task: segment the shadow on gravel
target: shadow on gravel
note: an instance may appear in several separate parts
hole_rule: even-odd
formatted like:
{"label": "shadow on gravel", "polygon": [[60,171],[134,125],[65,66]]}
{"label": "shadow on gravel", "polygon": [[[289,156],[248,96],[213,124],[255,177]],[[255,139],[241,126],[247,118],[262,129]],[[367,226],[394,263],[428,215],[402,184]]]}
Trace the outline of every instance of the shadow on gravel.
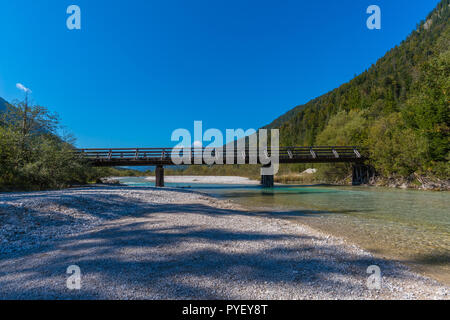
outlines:
{"label": "shadow on gravel", "polygon": [[[76,220],[81,223],[89,221],[89,217],[94,217],[107,220],[114,219],[129,215],[133,216],[141,214],[153,208],[155,204],[135,199],[131,203],[129,198],[119,195],[110,194],[109,192],[118,189],[121,191],[128,189],[124,187],[105,186],[100,188],[81,188],[42,192],[18,193],[9,194],[5,193],[0,194],[0,222],[5,223],[7,219],[11,219],[11,214],[20,216],[24,213],[33,217],[38,223],[35,227],[42,225],[51,226],[58,226],[71,224]],[[14,202],[18,203],[28,201],[39,201],[44,210],[17,207],[10,204],[2,204],[1,202]],[[61,214],[61,210],[65,210],[75,209],[82,215],[78,215],[76,219],[67,215]],[[154,188],[143,188],[131,187],[128,191],[143,190],[147,191]],[[185,191],[181,190],[180,193],[192,193],[192,191]],[[101,197],[102,191],[106,191],[105,196]],[[55,210],[48,210],[53,205]],[[13,223],[21,223],[20,219]],[[33,226],[26,226],[32,229]]]}
{"label": "shadow on gravel", "polygon": [[[246,292],[246,285],[255,285],[263,292],[269,288],[300,288],[328,293],[337,297],[366,290],[365,283],[367,277],[366,270],[369,265],[377,265],[386,273],[398,278],[404,277],[402,269],[394,268],[389,261],[373,258],[366,258],[343,252],[336,246],[324,245],[317,238],[303,235],[291,235],[269,232],[233,232],[227,229],[196,226],[178,225],[162,228],[157,227],[158,220],[152,217],[152,213],[178,214],[196,213],[208,216],[256,215],[250,212],[227,209],[219,209],[204,205],[166,204],[150,204],[139,201],[126,203],[128,215],[146,219],[113,220],[123,216],[124,199],[119,196],[109,196],[103,200],[96,200],[98,206],[110,208],[105,212],[93,213],[89,207],[85,209],[85,214],[95,214],[110,219],[106,227],[58,240],[36,249],[15,253],[0,259],[0,299],[229,299],[251,298],[252,293]],[[66,287],[67,267],[74,264],[81,267],[83,286],[81,291],[69,291]],[[274,215],[303,215],[309,212],[282,212]],[[253,248],[252,252],[243,252],[242,243]],[[297,298],[295,294],[291,297],[274,295],[267,298]],[[76,206],[75,201],[67,196],[67,205]],[[358,281],[347,281],[351,278]],[[255,214],[268,215],[261,212]]]}
{"label": "shadow on gravel", "polygon": [[[115,189],[126,190],[126,187],[105,186],[100,189],[87,188],[69,189],[75,193],[58,191],[11,194],[0,194],[0,212],[8,212],[8,214],[0,214],[0,224],[11,223],[23,227],[26,231],[12,235],[12,240],[22,237],[24,233],[41,228],[41,226],[54,227],[70,226],[76,223],[87,224],[94,218],[104,220],[111,220],[129,216],[138,216],[154,212],[176,213],[180,211],[179,207],[169,204],[157,204],[140,200],[136,198],[132,200],[119,194],[115,195],[108,192]],[[316,210],[259,212],[255,211],[249,212],[243,211],[214,208],[214,214],[221,215],[253,215],[279,217],[288,217],[292,218],[317,214],[335,214],[338,212],[328,212]],[[11,205],[1,204],[2,201],[18,202],[29,201],[40,201],[43,210],[17,207]],[[196,205],[183,205],[183,212],[191,213],[203,213],[208,215],[212,214],[210,206]],[[60,213],[65,210],[76,210],[78,214],[76,218],[68,214]],[[152,188],[128,187],[129,191],[142,190],[147,191]],[[30,224],[27,220],[23,220],[24,212],[34,223]],[[177,192],[190,193],[196,192],[177,189]],[[106,190],[105,196],[101,197],[101,190]]]}

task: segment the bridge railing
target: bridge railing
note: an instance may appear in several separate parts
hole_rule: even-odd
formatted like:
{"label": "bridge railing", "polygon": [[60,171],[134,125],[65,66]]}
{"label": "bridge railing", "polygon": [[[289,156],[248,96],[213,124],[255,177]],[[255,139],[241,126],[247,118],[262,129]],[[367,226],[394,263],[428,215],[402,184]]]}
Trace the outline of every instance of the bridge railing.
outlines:
{"label": "bridge railing", "polygon": [[170,158],[172,148],[119,148],[117,149],[82,149],[76,150],[80,153],[85,157],[89,159],[102,159],[106,160],[115,159],[137,159],[142,158],[146,159],[155,158],[161,159],[162,158]]}
{"label": "bridge railing", "polygon": [[302,147],[292,146],[294,147],[280,147],[275,149],[270,147],[263,150],[244,148],[244,150],[233,149],[231,156],[230,151],[225,148],[214,148],[210,147],[202,148],[109,148],[83,149],[78,149],[77,152],[87,159],[95,161],[100,161],[104,162],[113,161],[146,161],[163,161],[170,162],[173,151],[181,157],[186,155],[187,151],[191,159],[199,158],[206,154],[214,156],[233,157],[249,158],[253,156],[259,157],[263,154],[269,156],[277,152],[280,160],[286,162],[298,160],[318,160],[322,159],[326,160],[353,159],[360,159],[364,157],[361,154],[361,148],[354,146],[324,146]]}

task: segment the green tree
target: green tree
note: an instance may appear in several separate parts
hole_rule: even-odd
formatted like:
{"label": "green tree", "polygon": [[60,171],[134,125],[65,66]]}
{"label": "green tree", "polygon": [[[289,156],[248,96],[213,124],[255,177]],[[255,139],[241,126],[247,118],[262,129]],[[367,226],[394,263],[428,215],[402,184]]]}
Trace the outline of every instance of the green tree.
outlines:
{"label": "green tree", "polygon": [[323,131],[317,136],[316,143],[318,145],[340,146],[344,145],[354,145],[363,146],[367,138],[367,122],[362,111],[353,110],[349,112],[341,111],[332,117]]}
{"label": "green tree", "polygon": [[426,161],[427,141],[412,129],[407,127],[400,113],[394,113],[379,119],[370,127],[367,143],[368,143],[371,160],[379,172],[386,176],[400,175],[407,176],[421,169]]}
{"label": "green tree", "polygon": [[96,170],[91,168],[76,154],[70,141],[58,135],[57,130],[59,126],[58,117],[42,106],[30,105],[25,101],[8,106],[7,112],[3,114],[0,124],[0,188],[7,189],[34,189],[61,188],[74,183],[84,183],[96,175]]}
{"label": "green tree", "polygon": [[428,143],[428,159],[435,161],[444,161],[449,159],[450,141],[449,142],[450,122],[450,51],[448,51],[433,59],[425,64],[422,69],[422,74],[418,82],[416,91],[413,97],[408,101],[407,106],[403,112],[405,119],[410,126],[418,130],[419,133],[427,139]]}

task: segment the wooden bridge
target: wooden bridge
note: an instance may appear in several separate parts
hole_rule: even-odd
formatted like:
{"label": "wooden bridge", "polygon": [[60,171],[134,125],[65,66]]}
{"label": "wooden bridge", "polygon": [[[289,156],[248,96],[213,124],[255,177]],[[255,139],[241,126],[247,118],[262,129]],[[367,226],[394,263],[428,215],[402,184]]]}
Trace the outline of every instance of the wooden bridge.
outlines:
{"label": "wooden bridge", "polygon": [[[210,155],[216,159],[222,159],[222,161],[215,164],[259,164],[267,167],[267,161],[263,161],[257,149],[249,149],[239,150],[236,148],[231,152],[223,148],[191,148],[187,149],[161,148],[101,148],[99,149],[78,149],[77,152],[90,162],[94,166],[102,167],[109,166],[156,166],[156,186],[164,186],[164,166],[176,165],[172,159],[172,154],[175,153],[190,160],[189,165],[201,165],[210,164],[205,159],[204,155]],[[353,184],[357,185],[366,182],[373,174],[369,168],[362,163],[366,158],[361,152],[361,148],[354,146],[317,146],[313,147],[280,147],[276,149],[266,148],[263,153],[267,159],[273,154],[278,153],[278,163],[353,163]],[[263,185],[268,187],[273,186],[273,176],[262,175],[261,180]]]}

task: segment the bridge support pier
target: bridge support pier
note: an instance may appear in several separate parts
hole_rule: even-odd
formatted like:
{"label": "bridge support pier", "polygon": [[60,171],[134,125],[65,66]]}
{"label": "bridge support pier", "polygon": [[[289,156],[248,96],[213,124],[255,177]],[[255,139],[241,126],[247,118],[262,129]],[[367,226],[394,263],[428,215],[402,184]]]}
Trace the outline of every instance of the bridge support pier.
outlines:
{"label": "bridge support pier", "polygon": [[157,165],[155,171],[155,186],[158,187],[164,187],[164,167],[160,165]]}
{"label": "bridge support pier", "polygon": [[268,168],[272,165],[267,165],[269,166],[263,166],[263,168],[261,168],[261,185],[266,188],[270,188],[274,187],[274,175],[272,174],[270,175],[264,174],[264,168]]}
{"label": "bridge support pier", "polygon": [[369,183],[370,179],[375,176],[375,170],[372,166],[361,164],[354,164],[353,166],[352,179],[352,185],[358,185],[365,184]]}

